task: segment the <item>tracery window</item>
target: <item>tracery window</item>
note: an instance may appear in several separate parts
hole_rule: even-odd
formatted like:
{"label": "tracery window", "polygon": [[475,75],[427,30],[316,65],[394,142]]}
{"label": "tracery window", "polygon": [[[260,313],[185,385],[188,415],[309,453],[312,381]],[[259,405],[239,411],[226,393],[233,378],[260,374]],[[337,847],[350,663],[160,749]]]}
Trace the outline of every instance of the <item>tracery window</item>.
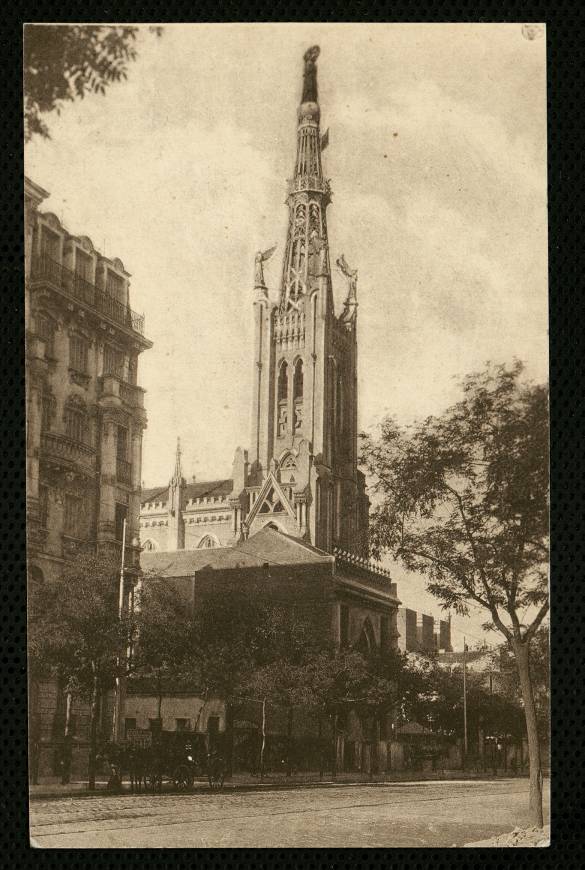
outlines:
{"label": "tracery window", "polygon": [[288,367],[287,363],[283,361],[279,370],[277,394],[278,400],[278,409],[277,432],[280,438],[287,432],[288,414]]}
{"label": "tracery window", "polygon": [[294,420],[294,427],[295,431],[299,430],[302,426],[303,420],[303,396],[304,382],[303,361],[299,358],[294,366],[293,383],[293,398]]}
{"label": "tracery window", "polygon": [[218,545],[217,539],[213,536],[209,535],[205,535],[198,544],[198,548],[216,548]]}

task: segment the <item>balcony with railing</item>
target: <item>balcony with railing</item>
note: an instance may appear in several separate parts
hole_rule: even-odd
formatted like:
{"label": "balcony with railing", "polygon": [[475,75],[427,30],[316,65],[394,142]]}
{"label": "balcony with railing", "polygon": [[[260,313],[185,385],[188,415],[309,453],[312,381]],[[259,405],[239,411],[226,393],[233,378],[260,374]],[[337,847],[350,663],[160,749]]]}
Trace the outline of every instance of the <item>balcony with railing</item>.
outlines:
{"label": "balcony with railing", "polygon": [[144,336],[144,316],[135,312],[128,306],[120,302],[113,296],[99,289],[93,284],[80,275],[45,254],[33,259],[31,271],[31,281],[45,281],[96,311],[112,321]]}
{"label": "balcony with railing", "polygon": [[287,184],[288,194],[291,195],[298,192],[307,191],[323,193],[328,200],[331,196],[331,188],[329,180],[319,175],[315,174],[304,173],[296,176],[292,179],[288,179]]}
{"label": "balcony with railing", "polygon": [[130,383],[124,380],[118,375],[105,373],[98,379],[98,397],[106,399],[110,397],[118,398],[127,406],[134,409],[144,409],[144,389],[136,385]]}
{"label": "balcony with railing", "polygon": [[128,486],[131,485],[132,479],[132,467],[131,463],[121,458],[117,458],[116,465],[116,477],[117,481]]}
{"label": "balcony with railing", "polygon": [[50,432],[44,432],[41,436],[41,453],[47,458],[68,465],[74,465],[81,464],[87,466],[92,466],[97,451],[91,446],[71,438],[62,434]]}

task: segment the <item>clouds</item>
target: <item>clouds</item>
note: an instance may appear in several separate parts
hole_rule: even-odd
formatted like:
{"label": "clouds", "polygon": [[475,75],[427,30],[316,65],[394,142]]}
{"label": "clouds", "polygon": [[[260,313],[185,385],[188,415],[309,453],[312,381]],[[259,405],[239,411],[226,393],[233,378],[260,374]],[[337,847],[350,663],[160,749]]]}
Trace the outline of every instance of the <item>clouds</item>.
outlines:
{"label": "clouds", "polygon": [[308,44],[320,43],[319,76],[323,126],[331,126],[331,143],[323,158],[335,194],[328,218],[333,258],[343,251],[359,272],[360,424],[367,428],[389,411],[405,419],[438,411],[456,395],[453,377],[492,359],[524,358],[535,377],[546,376],[546,219],[544,45],[522,39],[517,25],[318,25],[220,25],[168,26],[162,40],[143,39],[140,56],[125,84],[113,87],[105,98],[93,97],[66,107],[61,117],[52,119],[53,141],[33,143],[27,150],[27,172],[53,194],[47,205],[61,215],[71,231],[89,234],[98,248],[121,258],[132,275],[132,306],[146,313],[147,332],[155,345],[140,362],[150,421],[145,440],[143,476],[147,484],[163,483],[171,472],[176,434],[183,438],[186,471],[204,476],[228,474],[235,444],[247,445],[252,365],[251,295],[254,252],[278,241],[279,247],[266,272],[276,290],[286,231],[285,180],[292,170],[295,145],[295,108],[299,93],[302,54]]}

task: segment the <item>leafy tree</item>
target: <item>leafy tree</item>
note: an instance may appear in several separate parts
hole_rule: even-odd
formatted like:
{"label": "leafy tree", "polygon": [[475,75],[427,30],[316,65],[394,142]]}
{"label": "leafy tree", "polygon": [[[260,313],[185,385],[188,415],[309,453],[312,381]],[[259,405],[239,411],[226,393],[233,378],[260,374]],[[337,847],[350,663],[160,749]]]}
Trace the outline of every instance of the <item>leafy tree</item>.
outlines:
{"label": "leafy tree", "polygon": [[31,590],[29,622],[29,654],[34,662],[44,662],[46,666],[64,677],[66,689],[90,701],[89,789],[95,789],[98,715],[99,698],[104,691],[112,686],[116,676],[122,674],[117,656],[136,632],[132,615],[125,615],[121,621],[118,617],[119,569],[116,564],[93,555],[83,554],[67,565],[59,579],[49,580]]}
{"label": "leafy tree", "polygon": [[137,626],[139,634],[132,656],[132,671],[154,682],[158,699],[158,720],[162,718],[162,701],[167,685],[171,684],[175,687],[179,675],[192,669],[193,660],[197,652],[197,633],[191,606],[172,584],[167,581],[148,576],[143,579],[137,602]]}
{"label": "leafy tree", "polygon": [[428,588],[444,606],[464,615],[471,605],[478,605],[490,613],[488,626],[501,632],[515,656],[524,705],[530,758],[530,811],[533,822],[542,826],[542,777],[535,702],[529,662],[530,645],[549,608],[548,581],[548,415],[546,386],[522,382],[523,365],[517,361],[511,367],[490,365],[485,371],[469,375],[462,383],[463,398],[443,414],[406,428],[387,418],[377,438],[363,437],[363,458],[372,477],[378,503],[372,517],[371,540],[374,553],[390,550],[410,569],[427,577]]}
{"label": "leafy tree", "polygon": [[[25,139],[30,140],[35,134],[50,138],[49,130],[42,116],[52,111],[59,113],[65,102],[84,97],[86,93],[104,94],[110,85],[127,78],[129,64],[137,58],[136,42],[139,28],[130,26],[62,25],[27,24],[24,29],[24,89]],[[162,27],[150,29],[160,35]]]}

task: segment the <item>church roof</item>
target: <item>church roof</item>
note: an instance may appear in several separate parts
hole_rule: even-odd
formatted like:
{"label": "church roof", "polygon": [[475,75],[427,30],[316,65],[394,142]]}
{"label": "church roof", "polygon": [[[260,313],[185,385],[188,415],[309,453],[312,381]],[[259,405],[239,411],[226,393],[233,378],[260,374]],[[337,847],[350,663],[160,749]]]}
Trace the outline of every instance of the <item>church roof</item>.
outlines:
{"label": "church roof", "polygon": [[335,557],[302,540],[268,527],[265,527],[234,548],[238,553],[244,552],[258,559],[259,564],[271,563],[280,565],[297,564],[334,564]]}
{"label": "church roof", "polygon": [[216,570],[262,567],[267,563],[280,566],[306,564],[334,564],[334,557],[304,542],[274,529],[264,528],[244,541],[232,547],[172,551],[166,552],[144,552],[141,556],[141,564],[144,571],[153,572],[163,577],[188,577],[203,569]]}
{"label": "church roof", "polygon": [[[199,481],[186,484],[183,490],[184,497],[187,501],[194,499],[210,496],[225,496],[230,494],[233,489],[233,479],[223,479],[225,480]],[[143,489],[141,495],[141,506],[150,502],[161,502],[166,505],[168,498],[168,485],[165,486]]]}

